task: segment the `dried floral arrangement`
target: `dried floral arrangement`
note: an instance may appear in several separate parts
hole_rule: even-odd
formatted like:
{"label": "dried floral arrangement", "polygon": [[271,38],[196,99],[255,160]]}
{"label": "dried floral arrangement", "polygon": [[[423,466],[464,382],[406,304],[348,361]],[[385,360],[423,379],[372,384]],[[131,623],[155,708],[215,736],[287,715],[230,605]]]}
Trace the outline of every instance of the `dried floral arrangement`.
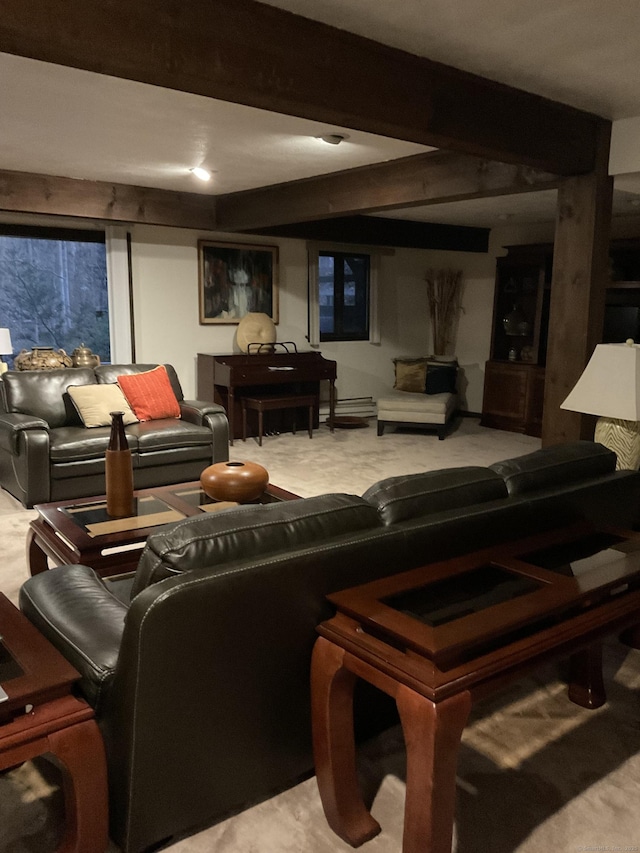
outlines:
{"label": "dried floral arrangement", "polygon": [[433,338],[433,351],[435,355],[454,354],[456,341],[459,317],[462,311],[463,279],[462,270],[444,269],[429,269],[426,273],[427,291]]}

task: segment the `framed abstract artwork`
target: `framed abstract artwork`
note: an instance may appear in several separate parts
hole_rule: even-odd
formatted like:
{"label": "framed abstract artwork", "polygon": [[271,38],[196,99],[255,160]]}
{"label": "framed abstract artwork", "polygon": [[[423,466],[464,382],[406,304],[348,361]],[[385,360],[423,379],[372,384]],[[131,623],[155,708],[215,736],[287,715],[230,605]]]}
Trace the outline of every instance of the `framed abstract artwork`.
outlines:
{"label": "framed abstract artwork", "polygon": [[200,324],[237,324],[247,313],[254,312],[268,314],[276,324],[278,319],[278,247],[237,243],[223,243],[200,240],[198,244],[199,262],[199,300]]}

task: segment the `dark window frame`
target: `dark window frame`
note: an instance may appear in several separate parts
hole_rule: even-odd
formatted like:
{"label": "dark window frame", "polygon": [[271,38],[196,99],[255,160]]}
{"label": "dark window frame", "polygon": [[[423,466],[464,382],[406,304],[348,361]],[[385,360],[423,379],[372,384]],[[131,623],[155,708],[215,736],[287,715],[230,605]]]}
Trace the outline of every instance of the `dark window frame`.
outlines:
{"label": "dark window frame", "polygon": [[[320,257],[332,257],[334,262],[333,297],[333,332],[323,332],[320,324],[319,336],[320,342],[365,341],[370,341],[371,312],[370,308],[371,286],[371,255],[365,252],[354,252],[327,250],[319,250],[318,255],[318,296],[320,300]],[[359,287],[356,281],[356,300],[360,300],[361,304],[364,308],[365,320],[364,326],[355,331],[346,331],[345,326],[345,313],[344,296],[345,288],[344,265],[351,259],[357,259],[366,263],[366,280]]]}

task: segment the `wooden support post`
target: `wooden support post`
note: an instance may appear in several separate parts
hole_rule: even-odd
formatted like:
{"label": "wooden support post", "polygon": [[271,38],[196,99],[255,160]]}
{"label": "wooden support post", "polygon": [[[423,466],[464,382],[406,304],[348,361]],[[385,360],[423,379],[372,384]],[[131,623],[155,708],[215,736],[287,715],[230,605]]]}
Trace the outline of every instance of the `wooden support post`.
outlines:
{"label": "wooden support post", "polygon": [[613,181],[608,175],[610,128],[603,123],[599,141],[596,169],[591,173],[564,179],[559,186],[553,263],[542,435],[542,445],[546,446],[576,439],[593,437],[594,418],[560,409],[561,405],[579,378],[602,334],[608,267]]}

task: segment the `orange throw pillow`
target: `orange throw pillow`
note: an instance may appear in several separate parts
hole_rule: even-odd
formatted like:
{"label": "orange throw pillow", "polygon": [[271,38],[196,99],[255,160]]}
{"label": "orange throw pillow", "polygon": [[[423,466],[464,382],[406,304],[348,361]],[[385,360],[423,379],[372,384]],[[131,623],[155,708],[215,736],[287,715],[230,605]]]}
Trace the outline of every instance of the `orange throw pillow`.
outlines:
{"label": "orange throw pillow", "polygon": [[165,366],[161,365],[151,370],[135,374],[120,375],[117,379],[119,385],[139,421],[146,421],[164,418],[179,418],[181,414],[179,404],[172,387]]}

